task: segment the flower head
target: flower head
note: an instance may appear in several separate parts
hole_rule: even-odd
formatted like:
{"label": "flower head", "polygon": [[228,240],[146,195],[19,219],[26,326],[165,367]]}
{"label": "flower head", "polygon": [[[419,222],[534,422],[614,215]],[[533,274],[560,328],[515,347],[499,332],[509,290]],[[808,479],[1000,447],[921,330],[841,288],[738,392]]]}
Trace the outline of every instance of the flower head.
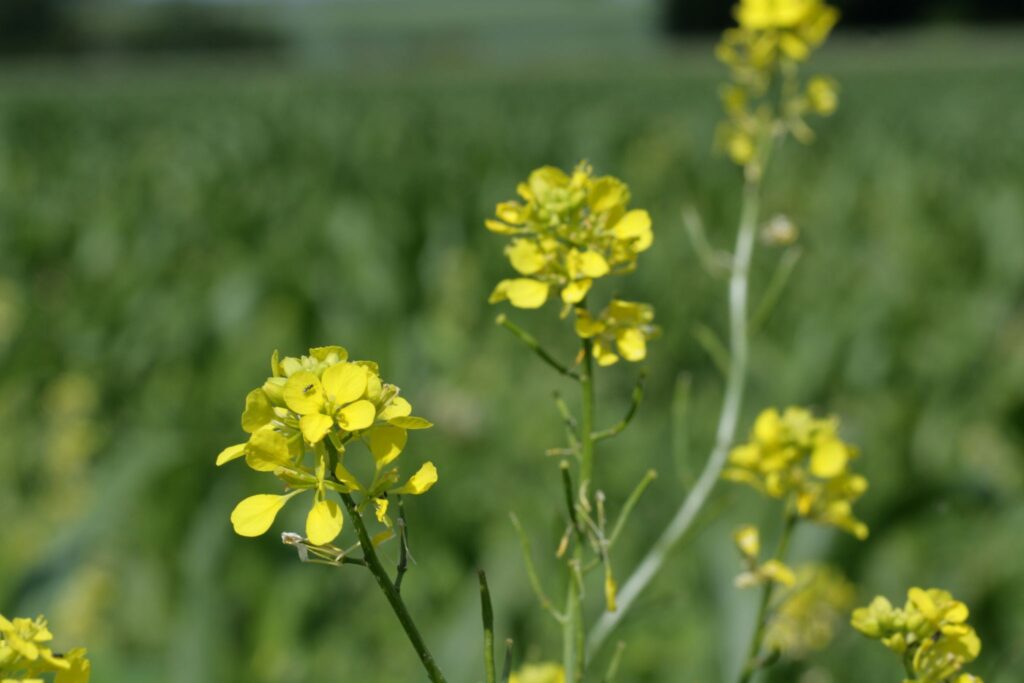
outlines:
{"label": "flower head", "polygon": [[4,681],[21,681],[30,682],[41,681],[40,674],[55,673],[55,683],[88,683],[90,674],[90,663],[86,656],[86,650],[79,648],[73,649],[64,654],[54,654],[49,645],[53,638],[45,618],[40,616],[35,619],[17,618],[10,620],[0,614],[0,678]]}
{"label": "flower head", "polygon": [[577,307],[575,329],[578,336],[584,339],[592,339],[592,353],[598,364],[602,366],[612,365],[618,361],[620,356],[629,362],[637,362],[646,358],[646,342],[660,335],[660,328],[653,324],[654,308],[648,304],[613,299],[610,304],[595,318],[585,309]]}
{"label": "flower head", "polygon": [[963,666],[975,660],[981,652],[981,642],[973,628],[967,624],[969,610],[965,604],[954,599],[947,590],[913,588],[908,590],[907,601],[902,608],[895,607],[883,597],[876,597],[868,606],[854,610],[851,619],[853,627],[868,637],[879,640],[888,648],[904,657],[904,661],[909,662],[917,680],[933,683],[946,683],[955,679],[955,683],[981,683],[981,679],[961,671]]}
{"label": "flower head", "polygon": [[766,626],[765,642],[769,649],[779,651],[791,657],[803,657],[811,652],[823,649],[832,640],[837,625],[853,604],[855,597],[855,588],[840,572],[826,565],[806,565],[797,569],[794,583],[781,593],[778,604]]}
{"label": "flower head", "polygon": [[867,489],[867,479],[850,471],[850,464],[858,455],[858,451],[838,438],[838,421],[834,418],[817,419],[806,409],[791,406],[782,413],[773,408],[763,411],[756,419],[749,442],[735,447],[729,455],[729,463],[722,475],[727,480],[747,484],[769,496],[789,501],[799,516],[825,524],[833,525],[863,540],[868,534],[867,526],[853,515],[852,505]]}
{"label": "flower head", "polygon": [[650,216],[645,210],[629,209],[630,193],[624,182],[611,176],[595,177],[589,164],[582,162],[570,174],[551,166],[536,169],[517,189],[520,199],[498,203],[495,218],[486,221],[485,226],[493,232],[513,237],[504,252],[520,277],[502,280],[492,292],[489,301],[495,303],[507,300],[517,308],[540,308],[555,291],[567,307],[580,303],[586,296],[595,280],[605,276],[630,272],[636,268],[638,254],[650,248],[653,238]]}
{"label": "flower head", "polygon": [[[344,525],[341,510],[333,494],[357,491],[376,501],[378,519],[388,525],[386,497],[388,493],[423,494],[438,480],[435,466],[428,461],[405,484],[399,484],[398,468],[389,467],[402,452],[407,442],[407,431],[431,427],[431,422],[411,415],[411,404],[400,396],[398,387],[382,382],[377,364],[367,361],[349,361],[347,350],[338,346],[311,348],[308,356],[279,358],[276,351],[271,360],[271,376],[259,387],[248,394],[241,420],[243,430],[251,435],[247,442],[225,448],[216,459],[218,466],[242,457],[251,469],[274,474],[287,490],[282,494],[257,494],[240,501],[230,518],[237,534],[254,537],[266,533],[280,510],[293,496],[312,490],[314,500],[306,519],[306,533],[312,545],[326,545],[336,538]],[[346,465],[346,451],[353,442],[362,442],[374,459],[374,475],[369,484],[360,481]]]}
{"label": "flower head", "polygon": [[835,111],[837,104],[837,85],[830,79],[817,76],[803,83],[799,76],[799,67],[826,39],[839,18],[839,11],[820,0],[741,0],[732,10],[738,25],[725,31],[716,49],[716,56],[730,68],[731,82],[722,88],[721,95],[727,118],[719,127],[718,143],[736,163],[746,166],[757,163],[761,147],[773,136],[786,132],[807,143],[814,137],[804,118],[808,114],[827,116]]}

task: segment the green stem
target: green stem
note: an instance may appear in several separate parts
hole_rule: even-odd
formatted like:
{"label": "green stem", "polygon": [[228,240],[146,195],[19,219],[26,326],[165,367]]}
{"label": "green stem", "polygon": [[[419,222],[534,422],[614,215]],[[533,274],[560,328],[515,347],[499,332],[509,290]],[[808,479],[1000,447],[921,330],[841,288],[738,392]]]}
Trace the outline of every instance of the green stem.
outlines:
{"label": "green stem", "polygon": [[580,379],[577,373],[554,358],[552,354],[542,347],[536,338],[508,319],[505,314],[500,314],[496,320],[497,324],[501,325],[507,329],[526,345],[539,357],[551,367],[561,374],[576,379]]}
{"label": "green stem", "polygon": [[587,644],[588,658],[594,655],[663,566],[671,550],[690,528],[707,501],[719,478],[734,440],[746,382],[748,359],[748,309],[749,273],[754,247],[760,200],[760,174],[755,174],[744,185],[740,222],[730,272],[728,288],[730,345],[729,364],[725,391],[716,433],[715,444],[698,479],[663,532],[619,590],[616,612],[604,612],[590,632]]}
{"label": "green stem", "polygon": [[400,595],[380,560],[376,552],[356,504],[351,495],[347,493],[340,493],[341,497],[355,528],[363,552],[367,567],[373,575],[402,626],[411,644],[419,657],[428,676],[432,683],[446,683],[446,680],[433,658]]}
{"label": "green stem", "polygon": [[[765,633],[769,608],[775,585],[774,581],[768,580],[763,587],[753,635],[748,651],[746,662],[739,679],[739,683],[749,683],[754,675],[761,667],[759,659]],[[798,517],[787,510],[782,531],[774,559],[780,562],[784,561],[790,539]]]}
{"label": "green stem", "polygon": [[480,586],[482,619],[484,634],[484,656],[486,683],[496,683],[496,673],[494,651],[494,638],[493,611],[487,579],[484,571],[480,569],[478,573]]}
{"label": "green stem", "polygon": [[[582,680],[586,663],[585,652],[585,638],[580,589],[581,578],[579,569],[582,561],[582,542],[577,542],[567,566],[568,582],[565,613],[566,619],[563,623],[563,662],[567,683],[577,683]],[[590,339],[582,339],[579,379],[581,390],[580,451],[580,489],[587,495],[593,470],[594,450],[594,390],[592,354],[592,343]],[[574,499],[569,503],[574,510]]]}

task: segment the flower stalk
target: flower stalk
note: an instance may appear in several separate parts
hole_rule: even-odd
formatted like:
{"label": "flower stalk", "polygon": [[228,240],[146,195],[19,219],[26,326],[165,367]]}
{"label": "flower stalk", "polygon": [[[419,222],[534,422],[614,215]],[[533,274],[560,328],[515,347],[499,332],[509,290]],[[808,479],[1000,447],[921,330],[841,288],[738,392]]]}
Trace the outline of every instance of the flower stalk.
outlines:
{"label": "flower stalk", "polygon": [[377,554],[356,503],[350,493],[342,493],[340,496],[352,521],[363,552],[367,567],[375,579],[401,625],[432,683],[446,683],[446,680],[436,663],[395,585],[380,560]]}

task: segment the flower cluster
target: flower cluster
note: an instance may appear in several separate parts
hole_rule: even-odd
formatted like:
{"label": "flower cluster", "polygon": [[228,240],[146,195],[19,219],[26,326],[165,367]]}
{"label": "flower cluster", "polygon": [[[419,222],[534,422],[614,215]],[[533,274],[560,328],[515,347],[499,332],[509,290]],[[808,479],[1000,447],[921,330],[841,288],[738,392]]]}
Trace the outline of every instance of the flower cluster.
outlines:
{"label": "flower cluster", "polygon": [[505,251],[512,266],[522,277],[501,280],[488,299],[493,303],[507,300],[517,308],[539,308],[547,301],[553,290],[557,290],[568,311],[569,307],[583,301],[595,280],[608,275],[626,273],[635,269],[638,255],[650,247],[653,240],[650,217],[646,210],[629,210],[630,192],[625,183],[611,176],[594,177],[590,164],[580,163],[570,175],[550,165],[534,170],[525,183],[518,184],[517,191],[522,201],[508,201],[497,204],[496,218],[486,221],[486,227],[496,233],[514,237]]}
{"label": "flower cluster", "polygon": [[566,679],[564,670],[562,666],[556,663],[548,663],[528,664],[516,671],[511,673],[508,683],[565,683]]}
{"label": "flower cluster", "polygon": [[0,614],[0,679],[5,683],[42,683],[41,675],[55,673],[54,683],[88,683],[91,665],[83,648],[73,649],[64,654],[54,654],[47,644],[54,639],[45,619],[41,615],[35,619],[17,618],[9,620]]}
{"label": "flower cluster", "polygon": [[973,628],[967,624],[969,610],[965,604],[956,600],[946,590],[913,588],[909,589],[907,600],[903,608],[895,608],[884,596],[875,597],[869,606],[854,610],[851,621],[853,627],[870,638],[879,639],[886,647],[902,656],[914,675],[912,679],[926,683],[982,683],[980,678],[960,671],[964,665],[976,659],[981,649],[981,642]]}
{"label": "flower cluster", "polygon": [[[271,375],[263,385],[248,394],[241,420],[242,429],[250,435],[248,441],[223,449],[216,461],[218,466],[242,457],[248,466],[257,471],[273,473],[288,491],[282,495],[258,494],[242,500],[230,515],[236,533],[243,536],[259,536],[269,529],[277,514],[291,498],[305,491],[313,491],[313,503],[306,519],[306,534],[311,545],[326,545],[340,534],[344,522],[338,502],[328,494],[359,492],[375,502],[378,520],[390,526],[387,510],[387,493],[418,494],[426,492],[438,479],[434,464],[427,462],[409,480],[400,486],[398,469],[390,466],[406,446],[407,431],[433,426],[426,419],[411,416],[411,404],[399,395],[398,387],[382,382],[377,364],[369,361],[349,361],[347,351],[339,346],[311,348],[308,356],[280,358],[276,351],[271,360]],[[346,463],[347,448],[355,441],[363,442],[374,459],[374,474],[369,484],[360,481]]]}
{"label": "flower cluster", "polygon": [[720,126],[719,139],[735,162],[746,167],[757,159],[759,145],[776,132],[789,132],[802,141],[810,141],[813,135],[803,118],[808,114],[827,116],[835,111],[837,104],[836,84],[829,78],[816,76],[803,83],[798,77],[798,65],[810,56],[811,52],[825,41],[838,19],[838,11],[821,0],[742,0],[733,9],[738,26],[725,31],[716,49],[717,57],[731,68],[732,81],[722,89],[722,99],[728,120]]}
{"label": "flower cluster", "polygon": [[766,626],[765,643],[768,649],[781,652],[790,657],[798,658],[822,649],[832,640],[837,626],[852,607],[855,597],[855,588],[839,571],[826,565],[803,565],[796,570],[794,583],[786,588],[779,597],[779,602]]}
{"label": "flower cluster", "polygon": [[605,309],[595,318],[586,309],[580,308],[576,309],[575,329],[578,336],[584,339],[592,339],[592,353],[599,366],[608,366],[616,363],[620,356],[631,363],[643,360],[646,356],[646,342],[660,334],[660,328],[653,324],[654,314],[653,307],[648,304],[613,299]]}
{"label": "flower cluster", "polygon": [[852,505],[866,490],[868,485],[866,478],[850,471],[850,463],[858,455],[858,451],[837,437],[838,420],[834,418],[816,418],[805,408],[789,407],[781,414],[774,408],[763,411],[756,419],[749,442],[735,447],[729,455],[729,465],[721,475],[727,480],[747,484],[771,497],[787,500],[799,516],[821,523],[833,525],[863,540],[868,534],[867,526],[853,516]]}

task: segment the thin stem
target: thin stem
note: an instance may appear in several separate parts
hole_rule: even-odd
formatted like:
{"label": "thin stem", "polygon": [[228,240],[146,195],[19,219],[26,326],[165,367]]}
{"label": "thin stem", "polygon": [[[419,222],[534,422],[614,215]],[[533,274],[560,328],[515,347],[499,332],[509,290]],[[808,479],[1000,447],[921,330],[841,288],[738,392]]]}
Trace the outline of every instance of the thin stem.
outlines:
{"label": "thin stem", "polygon": [[[566,618],[562,624],[563,658],[563,665],[566,681],[572,683],[582,680],[582,654],[581,649],[577,647],[578,639],[578,633],[582,627],[581,604],[578,581],[573,568],[573,560],[570,560],[567,566],[567,578],[568,584],[565,609]],[[574,556],[579,554],[579,546],[577,546]]]}
{"label": "thin stem", "polygon": [[617,518],[607,542],[609,548],[613,545],[622,531],[629,516],[645,490],[652,481],[657,478],[657,474],[653,469],[649,469],[627,499]]}
{"label": "thin stem", "polygon": [[481,607],[484,638],[483,642],[486,683],[496,683],[496,678],[494,643],[494,637],[493,610],[486,575],[483,570],[478,570],[481,599]]}
{"label": "thin stem", "polygon": [[575,531],[579,543],[584,543],[585,539],[582,528],[578,520],[572,481],[568,462],[562,461],[560,468],[564,494],[571,525]]}
{"label": "thin stem", "polygon": [[506,315],[502,314],[497,317],[496,322],[504,327],[530,348],[539,357],[558,372],[563,375],[576,379],[580,379],[579,375],[571,369],[558,361],[545,349],[540,344],[533,336],[517,325],[509,320]]}
{"label": "thin stem", "polygon": [[616,436],[620,433],[629,425],[636,413],[643,399],[644,391],[644,384],[647,374],[646,369],[642,369],[639,375],[632,394],[630,407],[623,419],[611,427],[594,433],[592,438],[595,442]]}
{"label": "thin stem", "polygon": [[[762,648],[769,608],[775,585],[774,581],[768,579],[763,588],[755,624],[755,628],[748,651],[744,667],[741,673],[738,683],[749,683],[754,675],[761,667],[759,655]],[[776,551],[774,559],[780,562],[784,561],[790,539],[798,517],[787,510],[782,531]]]}
{"label": "thin stem", "polygon": [[512,657],[514,641],[507,638],[505,642],[506,646],[501,679],[502,683],[508,683],[510,678],[512,663]]}
{"label": "thin stem", "polygon": [[670,551],[689,529],[707,501],[719,478],[735,436],[746,381],[748,357],[747,315],[750,266],[753,254],[760,196],[760,182],[757,177],[745,181],[740,222],[728,285],[729,303],[730,364],[714,446],[700,476],[668,525],[618,592],[618,610],[603,614],[590,632],[588,640],[588,657],[593,657],[642,592],[662,567]]}
{"label": "thin stem", "polygon": [[592,341],[588,339],[582,339],[582,356],[579,379],[581,387],[582,401],[582,412],[580,424],[581,454],[581,485],[584,491],[588,490],[593,468],[594,450],[593,425],[594,419],[594,388],[592,354]]}
{"label": "thin stem", "polygon": [[510,518],[519,538],[525,566],[530,584],[542,608],[549,612],[561,624],[568,618],[556,609],[546,594],[541,584],[532,559],[532,553],[529,539],[518,518],[514,513],[510,513]]}
{"label": "thin stem", "polygon": [[349,493],[341,493],[340,495],[352,521],[362,548],[367,567],[373,575],[402,626],[410,642],[420,659],[429,679],[434,683],[446,683],[446,680],[435,661],[412,618],[399,593],[396,589],[376,552],[355,501]]}
{"label": "thin stem", "polygon": [[396,568],[396,576],[394,582],[396,592],[400,592],[403,579],[408,567],[408,532],[404,506],[401,495],[397,495],[399,513],[397,523],[399,530],[399,557]]}

